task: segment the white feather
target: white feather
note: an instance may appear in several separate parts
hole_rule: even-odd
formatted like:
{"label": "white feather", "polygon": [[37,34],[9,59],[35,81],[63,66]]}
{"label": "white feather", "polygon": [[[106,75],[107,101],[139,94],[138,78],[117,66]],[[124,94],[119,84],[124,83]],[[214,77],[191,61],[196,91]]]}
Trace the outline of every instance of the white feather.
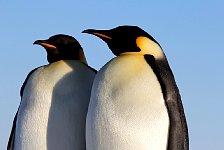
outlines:
{"label": "white feather", "polygon": [[164,150],[166,149],[168,134],[169,120],[168,115],[159,81],[158,80],[152,69],[145,60],[143,55],[125,54],[115,58],[105,65],[98,73],[94,81],[87,117],[87,127],[86,131],[87,145],[87,150]]}
{"label": "white feather", "polygon": [[70,150],[72,149],[85,150],[85,122],[91,89],[95,73],[85,65],[77,61],[71,60],[59,61],[37,69],[30,77],[25,87],[20,107],[19,109],[16,127],[15,144],[15,150]]}

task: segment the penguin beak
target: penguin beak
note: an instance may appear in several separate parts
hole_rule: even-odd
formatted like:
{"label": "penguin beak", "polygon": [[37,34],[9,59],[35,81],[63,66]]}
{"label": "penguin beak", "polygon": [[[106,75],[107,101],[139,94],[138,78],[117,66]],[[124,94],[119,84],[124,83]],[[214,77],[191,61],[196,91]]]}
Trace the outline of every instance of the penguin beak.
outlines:
{"label": "penguin beak", "polygon": [[103,40],[112,40],[112,38],[109,32],[109,30],[98,30],[92,29],[88,29],[81,32],[84,33],[85,33],[94,35],[102,39]]}
{"label": "penguin beak", "polygon": [[50,44],[49,44],[47,40],[37,40],[32,44],[35,44],[43,46],[45,48],[57,49],[54,45]]}

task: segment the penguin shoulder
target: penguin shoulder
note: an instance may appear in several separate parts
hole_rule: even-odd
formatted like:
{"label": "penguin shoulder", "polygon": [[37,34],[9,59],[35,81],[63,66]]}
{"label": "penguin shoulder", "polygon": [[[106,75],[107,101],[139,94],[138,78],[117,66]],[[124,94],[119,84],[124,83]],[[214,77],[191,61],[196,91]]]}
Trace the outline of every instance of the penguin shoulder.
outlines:
{"label": "penguin shoulder", "polygon": [[34,72],[40,68],[44,67],[45,66],[42,66],[38,67],[30,71],[27,76],[22,85],[20,91],[20,95],[22,98],[24,90],[27,83],[30,77]]}

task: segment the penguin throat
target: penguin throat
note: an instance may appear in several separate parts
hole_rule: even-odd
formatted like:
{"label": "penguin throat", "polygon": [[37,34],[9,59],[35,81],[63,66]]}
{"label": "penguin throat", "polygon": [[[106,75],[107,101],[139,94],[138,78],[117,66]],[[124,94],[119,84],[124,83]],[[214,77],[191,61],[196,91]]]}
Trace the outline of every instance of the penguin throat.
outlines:
{"label": "penguin throat", "polygon": [[47,51],[48,55],[47,56],[48,62],[51,63],[62,60],[76,60],[81,62],[87,65],[88,65],[83,51],[82,49],[79,49],[78,52],[73,52],[73,51],[69,53],[61,53],[57,50],[53,51]]}

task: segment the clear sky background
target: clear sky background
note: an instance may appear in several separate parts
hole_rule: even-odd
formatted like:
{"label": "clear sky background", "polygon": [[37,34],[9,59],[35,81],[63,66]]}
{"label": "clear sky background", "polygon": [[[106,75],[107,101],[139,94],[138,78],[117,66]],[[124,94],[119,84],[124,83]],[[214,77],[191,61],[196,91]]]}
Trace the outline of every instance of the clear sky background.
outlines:
{"label": "clear sky background", "polygon": [[19,91],[22,84],[30,70],[47,63],[45,50],[42,47],[31,44],[38,39],[46,39],[51,36],[60,33],[72,35],[78,40],[84,49],[89,64],[98,70],[108,61],[114,56],[103,41],[93,36],[81,33],[82,30],[90,28],[101,29],[108,29],[113,28],[119,25],[136,25],[142,28],[153,36],[162,46],[167,56],[181,93],[189,128],[190,142],[190,148],[193,150],[224,150],[224,101],[223,94],[224,90],[223,86],[224,82],[224,50],[223,46],[224,42],[224,0],[196,0],[180,1],[176,0],[168,1],[156,0],[158,1],[142,0],[112,0],[108,1],[102,0],[86,0],[66,1],[52,0],[24,1],[0,0],[0,83],[0,150],[5,149],[11,129],[13,119],[20,102]]}

